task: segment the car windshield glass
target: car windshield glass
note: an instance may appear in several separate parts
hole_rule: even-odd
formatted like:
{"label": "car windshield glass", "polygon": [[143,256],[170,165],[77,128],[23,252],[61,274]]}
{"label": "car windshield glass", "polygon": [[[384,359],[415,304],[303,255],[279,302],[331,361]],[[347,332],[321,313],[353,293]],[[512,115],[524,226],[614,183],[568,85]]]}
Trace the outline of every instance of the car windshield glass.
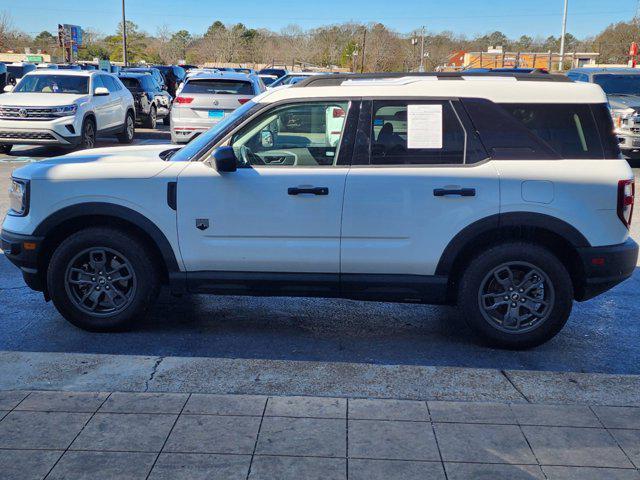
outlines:
{"label": "car windshield glass", "polygon": [[85,76],[57,75],[30,75],[23,78],[14,91],[21,93],[48,93],[71,94],[87,94],[89,90],[89,78]]}
{"label": "car windshield glass", "polygon": [[185,85],[181,93],[219,94],[252,95],[253,92],[251,83],[243,81],[209,79],[205,80],[201,79],[190,79]]}
{"label": "car windshield glass", "polygon": [[219,137],[223,134],[230,128],[242,121],[245,116],[250,114],[253,109],[259,108],[255,102],[249,101],[225,117],[209,130],[201,134],[178,151],[171,157],[171,161],[190,161],[203,149],[211,143],[217,141]]}
{"label": "car windshield glass", "polygon": [[640,95],[640,75],[636,74],[629,75],[619,74],[602,74],[593,76],[595,84],[599,84],[606,94]]}

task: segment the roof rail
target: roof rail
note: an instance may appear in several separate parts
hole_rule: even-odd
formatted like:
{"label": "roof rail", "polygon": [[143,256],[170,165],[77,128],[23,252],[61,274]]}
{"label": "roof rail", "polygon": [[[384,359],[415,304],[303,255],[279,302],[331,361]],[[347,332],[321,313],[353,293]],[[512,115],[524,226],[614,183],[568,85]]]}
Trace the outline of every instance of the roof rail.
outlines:
{"label": "roof rail", "polygon": [[293,88],[308,87],[335,86],[339,86],[348,80],[375,80],[392,79],[408,77],[414,78],[419,77],[435,77],[439,80],[464,80],[471,77],[511,77],[519,81],[558,82],[574,82],[565,75],[553,74],[549,74],[509,72],[422,72],[418,73],[408,72],[399,72],[387,73],[383,73],[345,74],[316,75],[303,80],[292,86]]}

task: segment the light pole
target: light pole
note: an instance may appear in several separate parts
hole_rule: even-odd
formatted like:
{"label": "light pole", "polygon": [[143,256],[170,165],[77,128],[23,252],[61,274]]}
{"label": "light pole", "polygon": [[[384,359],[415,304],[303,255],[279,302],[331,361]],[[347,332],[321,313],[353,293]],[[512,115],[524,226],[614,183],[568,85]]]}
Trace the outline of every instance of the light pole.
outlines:
{"label": "light pole", "polygon": [[564,0],[564,10],[563,15],[562,30],[560,48],[560,55],[559,70],[561,71],[563,70],[564,56],[565,45],[566,27],[567,20],[568,4],[568,0]]}
{"label": "light pole", "polygon": [[421,29],[421,48],[420,59],[419,72],[423,72],[425,71],[424,62],[424,43],[425,29],[424,25]]}
{"label": "light pole", "polygon": [[125,0],[122,0],[122,37],[123,57],[123,61],[125,68],[128,64],[127,49],[127,38],[126,27],[125,4]]}

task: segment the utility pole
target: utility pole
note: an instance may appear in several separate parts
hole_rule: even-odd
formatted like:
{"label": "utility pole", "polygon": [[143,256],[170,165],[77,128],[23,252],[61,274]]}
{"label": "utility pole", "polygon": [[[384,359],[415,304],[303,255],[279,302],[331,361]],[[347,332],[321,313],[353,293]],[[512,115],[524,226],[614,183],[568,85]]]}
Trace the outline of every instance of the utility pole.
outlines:
{"label": "utility pole", "polygon": [[361,57],[361,73],[364,73],[365,56],[366,40],[367,29],[364,26],[363,35],[363,39]]}
{"label": "utility pole", "polygon": [[128,65],[127,46],[126,20],[125,11],[125,0],[122,0],[122,36],[123,58],[123,62],[125,67]]}
{"label": "utility pole", "polygon": [[562,26],[562,30],[560,48],[560,55],[559,70],[562,71],[564,67],[563,63],[564,63],[565,38],[566,34],[567,13],[568,11],[568,0],[564,0],[564,9]]}
{"label": "utility pole", "polygon": [[420,59],[419,72],[423,72],[425,71],[424,62],[424,46],[425,28],[426,27],[422,26],[421,31],[421,48]]}

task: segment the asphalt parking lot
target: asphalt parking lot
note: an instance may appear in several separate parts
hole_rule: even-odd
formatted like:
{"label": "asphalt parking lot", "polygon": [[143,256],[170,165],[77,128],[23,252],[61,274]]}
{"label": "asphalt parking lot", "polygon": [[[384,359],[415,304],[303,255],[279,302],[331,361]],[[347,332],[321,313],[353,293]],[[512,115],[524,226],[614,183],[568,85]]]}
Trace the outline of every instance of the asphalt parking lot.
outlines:
{"label": "asphalt parking lot", "polygon": [[[444,307],[316,299],[191,296],[176,298],[164,293],[148,319],[141,323],[135,331],[121,334],[97,334],[84,332],[68,324],[42,296],[25,287],[17,270],[0,254],[0,350],[126,354],[157,356],[189,356],[225,358],[366,363],[389,365],[449,366],[464,367],[640,374],[640,356],[636,341],[640,336],[640,273],[611,291],[591,301],[575,305],[571,318],[564,330],[553,340],[533,351],[513,352],[491,349],[476,344],[454,308]],[[10,172],[26,162],[64,153],[48,148],[19,147],[10,155],[0,155],[0,190],[6,192]],[[140,130],[136,144],[169,142],[165,126],[156,131]],[[636,220],[632,235],[640,241],[640,221]],[[0,197],[0,209],[6,210],[7,196],[3,193]],[[640,169],[635,169],[636,177],[640,182]],[[105,140],[99,146],[116,144]]]}

